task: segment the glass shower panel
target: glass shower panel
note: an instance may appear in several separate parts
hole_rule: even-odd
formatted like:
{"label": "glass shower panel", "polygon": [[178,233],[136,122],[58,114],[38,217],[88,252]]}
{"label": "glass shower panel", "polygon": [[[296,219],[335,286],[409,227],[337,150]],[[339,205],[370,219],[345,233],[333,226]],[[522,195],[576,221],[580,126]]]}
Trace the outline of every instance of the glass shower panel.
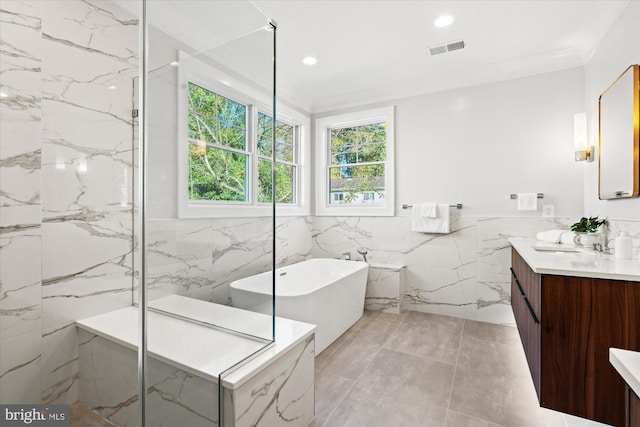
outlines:
{"label": "glass shower panel", "polygon": [[[198,426],[233,425],[233,419],[225,422],[220,410],[225,404],[218,379],[221,374],[254,357],[273,343],[273,316],[272,275],[274,259],[273,205],[258,198],[257,113],[272,115],[274,100],[274,31],[269,22],[251,3],[242,1],[159,1],[146,2],[147,47],[143,120],[146,124],[143,160],[145,202],[143,212],[144,245],[143,250],[144,286],[137,300],[146,311],[145,394],[143,398],[145,425],[181,425]],[[257,283],[255,297],[250,306],[234,307],[232,288],[239,283]]]}

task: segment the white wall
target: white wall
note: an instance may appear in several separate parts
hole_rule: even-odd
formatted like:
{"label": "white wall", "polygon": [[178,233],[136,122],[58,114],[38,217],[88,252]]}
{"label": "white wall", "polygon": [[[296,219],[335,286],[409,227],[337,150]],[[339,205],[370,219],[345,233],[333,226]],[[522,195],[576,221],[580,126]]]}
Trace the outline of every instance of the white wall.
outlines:
{"label": "white wall", "polygon": [[573,114],[583,109],[583,68],[573,69],[408,99],[397,103],[396,168],[397,204],[433,201],[464,204],[463,216],[540,216],[541,207],[537,213],[521,212],[516,211],[516,201],[508,199],[511,193],[528,192],[544,192],[545,198],[540,202],[554,204],[556,216],[579,216],[582,212],[582,165],[573,162]]}
{"label": "white wall", "polygon": [[[465,207],[460,213],[465,216],[540,216],[542,203],[555,204],[555,216],[581,216],[583,207],[583,164],[573,161],[573,114],[584,110],[584,68],[573,69],[393,101],[396,107],[396,215],[409,215],[399,206],[424,201],[462,203]],[[539,192],[545,194],[537,212],[517,212],[515,201],[509,199],[510,193]],[[319,117],[337,113],[332,111]]]}
{"label": "white wall", "polygon": [[[630,64],[640,64],[640,1],[630,1],[614,25],[599,44],[595,52],[589,60],[586,66],[585,77],[585,103],[588,120],[588,133],[589,145],[598,146],[598,97]],[[584,215],[597,215],[611,219],[640,221],[640,198],[603,201],[598,200],[598,165],[596,160],[585,166],[584,179]]]}
{"label": "white wall", "polygon": [[[583,214],[583,164],[573,161],[573,115],[584,108],[584,68],[568,70],[394,101],[396,108],[396,218],[349,217],[313,217],[313,257],[333,257],[350,250],[357,259],[356,249],[361,246],[369,248],[369,261],[407,265],[407,289],[403,297],[403,308],[498,323],[513,323],[510,301],[510,246],[507,239],[512,236],[533,237],[538,231],[567,227]],[[445,235],[415,233],[410,230],[409,210],[399,209],[400,204],[433,201],[464,204],[462,211],[452,210],[452,233]],[[541,203],[537,212],[519,212],[509,194],[519,192],[541,192],[546,194],[542,202],[555,205],[556,218],[541,218]]]}

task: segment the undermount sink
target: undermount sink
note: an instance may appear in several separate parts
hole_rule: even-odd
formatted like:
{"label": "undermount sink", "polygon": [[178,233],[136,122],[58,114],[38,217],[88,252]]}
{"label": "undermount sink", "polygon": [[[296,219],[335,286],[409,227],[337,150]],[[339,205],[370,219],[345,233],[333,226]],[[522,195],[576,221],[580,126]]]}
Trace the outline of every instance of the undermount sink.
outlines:
{"label": "undermount sink", "polygon": [[531,247],[537,251],[549,252],[578,253],[583,252],[580,248],[569,246],[562,246],[556,245],[558,246],[546,245],[534,245]]}

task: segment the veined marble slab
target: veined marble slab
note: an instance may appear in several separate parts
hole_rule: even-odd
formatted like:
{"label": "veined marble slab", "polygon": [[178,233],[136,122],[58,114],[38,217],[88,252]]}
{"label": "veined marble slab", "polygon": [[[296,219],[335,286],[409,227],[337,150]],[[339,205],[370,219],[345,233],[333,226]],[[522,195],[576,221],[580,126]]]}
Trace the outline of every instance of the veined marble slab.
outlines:
{"label": "veined marble slab", "polygon": [[[270,342],[263,339],[253,339],[163,314],[149,311],[147,315],[148,335],[148,351],[150,356],[210,381],[217,383],[219,375],[265,347]],[[254,337],[264,333],[264,328],[271,326],[271,317],[238,309],[180,296],[173,295],[158,304],[163,310],[185,318],[192,318],[199,322],[215,325],[216,310],[238,313],[236,329],[248,332],[255,332]],[[276,317],[276,343],[260,355],[224,377],[223,385],[232,389],[240,385],[250,376],[272,362],[283,353],[313,334],[316,326],[287,319]],[[131,325],[137,325],[138,307],[132,306],[77,321],[76,325],[80,328],[134,350],[138,347],[138,328]],[[261,321],[255,322],[259,316]]]}
{"label": "veined marble slab", "polygon": [[[271,321],[271,317],[238,309],[177,296],[160,299],[157,306],[173,314],[169,315],[148,311],[147,318],[148,359],[147,368],[147,426],[171,425],[208,426],[218,425],[218,394],[221,390],[224,425],[237,427],[262,426],[266,427],[289,426],[306,427],[314,415],[314,326],[286,319],[276,318],[276,342],[264,348],[267,341],[254,339],[205,325],[220,315],[242,322],[246,313],[245,330],[256,325],[261,332],[264,326],[254,324],[255,320]],[[136,324],[138,309],[132,306],[77,322],[78,332],[79,393],[81,400],[103,416],[120,425],[140,426],[136,407],[138,398],[137,383],[137,328],[130,325]],[[191,312],[194,322],[176,316],[188,316]],[[238,365],[239,361],[252,355],[251,359]],[[221,308],[223,313],[215,314]]]}
{"label": "veined marble slab", "polygon": [[620,280],[640,282],[640,257],[629,260],[616,259],[613,255],[604,254],[588,249],[577,252],[560,252],[538,251],[534,248],[540,243],[533,239],[514,239],[508,240],[532,269],[536,273],[545,274]]}

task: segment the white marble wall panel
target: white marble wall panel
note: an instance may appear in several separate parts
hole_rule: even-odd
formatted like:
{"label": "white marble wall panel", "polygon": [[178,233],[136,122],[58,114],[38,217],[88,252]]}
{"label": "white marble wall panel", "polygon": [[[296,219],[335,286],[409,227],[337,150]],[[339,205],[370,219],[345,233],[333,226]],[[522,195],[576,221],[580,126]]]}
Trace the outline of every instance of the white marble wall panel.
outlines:
{"label": "white marble wall panel", "polygon": [[[174,293],[223,304],[229,303],[229,285],[232,281],[270,270],[272,259],[272,219],[268,217],[251,218],[174,219],[162,220],[151,220],[147,222],[147,285],[151,300]],[[311,230],[311,221],[309,217],[283,217],[277,219],[276,242],[277,266],[284,266],[310,258],[312,249]]]}
{"label": "white marble wall panel", "polygon": [[118,425],[127,425],[131,426],[140,425],[138,404],[137,355],[135,351],[131,350],[100,337],[78,329],[78,352],[79,374],[78,384],[80,400],[90,408],[102,416]]}
{"label": "white marble wall panel", "polygon": [[276,222],[276,231],[275,235],[276,241],[276,266],[280,267],[293,264],[311,258],[312,252],[312,221],[311,217],[277,217]]}
{"label": "white marble wall panel", "polygon": [[42,95],[40,79],[42,45],[41,36],[41,20],[40,1],[4,1],[0,7],[0,36],[2,40],[2,48],[0,52],[0,111],[2,123],[0,127],[0,203],[2,210],[0,221],[1,226],[20,224],[40,224],[40,216],[41,99]]}
{"label": "white marble wall panel", "polygon": [[[137,370],[137,352],[98,336],[79,330],[79,362],[80,366],[79,391],[80,400],[93,410],[116,425],[139,426]],[[218,385],[149,357],[147,376],[147,411],[146,425],[151,426],[186,426],[207,427],[217,425],[218,407]]]}
{"label": "white marble wall panel", "polygon": [[41,248],[41,196],[40,187],[41,173],[41,62],[42,46],[40,1],[3,1],[0,6],[0,259],[0,400],[4,403],[40,403],[40,370],[42,355],[41,322]]}
{"label": "white marble wall panel", "polygon": [[77,399],[78,367],[74,320],[129,305],[132,300],[132,225],[133,131],[132,114],[133,78],[137,73],[137,21],[110,2],[92,1],[42,2],[42,215],[42,331],[44,351],[42,361],[42,400],[51,403],[70,403]]}
{"label": "white marble wall panel", "polygon": [[41,332],[37,331],[10,338],[4,339],[0,342],[0,400],[5,404],[40,403],[42,346]]}
{"label": "white marble wall panel", "polygon": [[228,303],[230,295],[229,284],[234,280],[267,271],[271,268],[272,255],[271,218],[226,218],[220,219],[165,220],[151,220],[147,222],[147,284],[150,300],[171,294],[178,294],[224,304]]}
{"label": "white marble wall panel", "polygon": [[47,222],[42,225],[43,240],[42,245],[43,254],[42,271],[43,276],[42,295],[43,329],[46,332],[72,323],[77,319],[97,314],[130,305],[132,300],[131,263],[132,239],[130,229],[123,228],[121,223],[73,221]]}
{"label": "white marble wall panel", "polygon": [[[0,381],[0,391],[23,403],[70,402],[77,400],[77,362],[74,319],[131,304],[132,186],[132,78],[137,72],[137,22],[110,2],[96,1],[3,1],[0,6],[2,48],[0,62],[1,81],[0,210],[0,333],[3,361],[11,361]],[[18,397],[23,387],[15,382],[29,384],[28,396]],[[37,374],[37,383],[28,379]],[[11,346],[15,342],[30,344]]]}
{"label": "white marble wall panel", "polygon": [[[306,426],[314,416],[314,340],[312,336],[287,352],[267,367],[256,374],[235,390],[224,390],[225,425],[239,426]],[[85,331],[78,330],[79,399],[90,408],[117,425],[140,426],[137,410],[137,356],[135,351]],[[218,425],[218,385],[157,360],[148,358],[147,426],[179,426],[208,427]]]}
{"label": "white marble wall panel", "polygon": [[310,336],[266,368],[261,371],[237,389],[232,392],[225,390],[225,424],[240,427],[258,426],[271,427],[287,426],[302,427],[307,426],[314,416],[314,361],[315,357],[314,346],[315,342],[314,337]]}
{"label": "white marble wall panel", "polygon": [[0,227],[0,336],[2,340],[32,332],[40,332],[41,326],[41,273],[40,269],[41,251],[41,230],[39,224],[32,225],[19,225]]}
{"label": "white marble wall panel", "polygon": [[403,264],[407,266],[406,279],[406,289],[403,293],[402,307],[409,310],[429,312],[497,323],[514,324],[510,304],[510,247],[507,238],[516,236],[534,237],[537,232],[557,228],[567,228],[575,220],[568,218],[542,218],[534,217],[488,218],[465,217],[456,212],[451,213],[451,234],[437,234],[415,233],[410,230],[410,216],[362,218],[313,217],[313,257],[335,257],[348,250],[357,259],[357,248],[364,245],[369,251],[367,258],[370,262]]}
{"label": "white marble wall panel", "polygon": [[146,425],[153,426],[178,426],[209,427],[218,425],[218,385],[151,358],[148,365],[148,377]]}
{"label": "white marble wall panel", "polygon": [[41,365],[41,384],[42,394],[41,398],[44,403],[58,404],[73,403],[78,399],[78,367],[77,344],[77,336],[74,323],[55,330],[44,331],[42,335],[42,343],[43,351]]}
{"label": "white marble wall panel", "polygon": [[319,258],[326,257],[333,258],[338,257],[344,252],[350,252],[354,260],[357,247],[366,247],[370,246],[372,237],[371,233],[373,218],[363,217],[314,217],[312,239],[313,244],[312,253],[314,258]]}
{"label": "white marble wall panel", "polygon": [[381,311],[398,315],[401,311],[402,293],[401,281],[406,272],[403,269],[399,270],[369,266],[365,299],[365,310]]}
{"label": "white marble wall panel", "polygon": [[74,220],[96,221],[106,219],[130,223],[131,197],[130,193],[133,155],[132,133],[133,78],[137,73],[137,24],[127,14],[116,9],[108,10],[109,2],[56,1],[43,3],[43,105],[43,212],[45,221]]}
{"label": "white marble wall panel", "polygon": [[615,244],[614,239],[619,236],[621,231],[626,231],[633,238],[633,254],[634,258],[640,257],[640,221],[618,220],[608,220],[607,222],[608,226],[607,237],[609,247],[614,247]]}

